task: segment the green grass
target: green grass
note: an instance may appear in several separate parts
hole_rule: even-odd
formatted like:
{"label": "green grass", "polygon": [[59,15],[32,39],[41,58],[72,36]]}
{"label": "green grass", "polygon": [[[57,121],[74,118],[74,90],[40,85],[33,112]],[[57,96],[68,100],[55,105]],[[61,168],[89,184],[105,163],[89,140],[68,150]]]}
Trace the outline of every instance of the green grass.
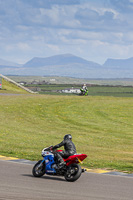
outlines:
{"label": "green grass", "polygon": [[94,96],[107,96],[122,97],[133,97],[133,87],[125,87],[119,86],[115,87],[109,86],[111,87],[105,86],[95,86],[91,87],[88,87],[88,92],[89,90],[88,94]]}
{"label": "green grass", "polygon": [[[115,87],[113,86],[93,86],[89,87],[88,85],[88,95],[93,96],[106,96],[123,97],[133,97],[133,87],[129,86],[128,87],[120,86]],[[79,90],[82,86],[83,85],[66,84],[51,84],[49,85],[45,84],[43,85],[27,85],[29,89],[30,88],[32,91],[32,88],[40,88],[41,90],[42,91],[38,93],[45,94],[54,94],[58,95],[63,94],[61,95],[66,95],[66,93],[60,93],[55,91],[71,88],[79,88]],[[79,94],[74,94],[77,95]]]}
{"label": "green grass", "polygon": [[109,97],[95,97],[89,96],[85,97],[75,96],[37,95],[23,95],[19,96],[0,96],[0,155],[13,156],[33,160],[37,160],[41,158],[40,156],[42,148],[50,145],[54,145],[60,142],[65,134],[71,133],[78,152],[87,154],[88,156],[83,165],[90,168],[99,168],[114,169],[122,171],[133,172],[133,109],[133,98]]}

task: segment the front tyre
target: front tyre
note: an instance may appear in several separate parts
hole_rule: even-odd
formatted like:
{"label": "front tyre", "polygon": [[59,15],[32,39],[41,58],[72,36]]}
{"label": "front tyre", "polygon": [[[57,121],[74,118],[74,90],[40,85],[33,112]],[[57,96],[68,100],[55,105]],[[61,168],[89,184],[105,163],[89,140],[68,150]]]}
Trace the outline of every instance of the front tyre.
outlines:
{"label": "front tyre", "polygon": [[82,170],[80,165],[76,164],[73,164],[69,166],[67,171],[65,175],[65,179],[70,182],[74,182],[75,181],[81,176]]}
{"label": "front tyre", "polygon": [[45,163],[43,162],[42,164],[42,160],[41,160],[37,162],[34,166],[32,170],[32,172],[33,176],[38,177],[40,177],[44,175],[45,173]]}

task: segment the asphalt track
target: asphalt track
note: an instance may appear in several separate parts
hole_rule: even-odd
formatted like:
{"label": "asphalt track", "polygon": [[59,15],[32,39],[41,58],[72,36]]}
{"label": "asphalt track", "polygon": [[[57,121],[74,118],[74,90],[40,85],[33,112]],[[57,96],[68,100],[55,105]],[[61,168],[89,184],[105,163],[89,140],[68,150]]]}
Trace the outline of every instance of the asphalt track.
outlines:
{"label": "asphalt track", "polygon": [[32,170],[33,164],[24,163],[0,160],[0,200],[41,200],[69,200],[67,199],[74,200],[133,200],[133,178],[131,177],[117,176],[105,174],[88,173],[88,172],[82,174],[78,181],[72,183],[65,181],[64,177],[59,177],[55,176],[55,177],[46,175],[41,178],[37,178],[33,177],[31,172]]}

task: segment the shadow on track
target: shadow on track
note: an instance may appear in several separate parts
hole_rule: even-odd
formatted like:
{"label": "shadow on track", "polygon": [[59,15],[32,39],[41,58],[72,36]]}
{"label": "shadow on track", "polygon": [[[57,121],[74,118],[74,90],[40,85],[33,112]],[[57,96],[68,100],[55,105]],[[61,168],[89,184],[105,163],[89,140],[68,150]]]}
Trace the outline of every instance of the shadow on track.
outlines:
{"label": "shadow on track", "polygon": [[54,180],[58,181],[57,180],[59,181],[63,181],[64,182],[65,181],[66,183],[66,180],[61,178],[61,177],[54,176],[50,176],[46,175],[41,177],[34,177],[33,175],[29,174],[22,174],[22,176],[25,176],[37,179],[41,179]]}

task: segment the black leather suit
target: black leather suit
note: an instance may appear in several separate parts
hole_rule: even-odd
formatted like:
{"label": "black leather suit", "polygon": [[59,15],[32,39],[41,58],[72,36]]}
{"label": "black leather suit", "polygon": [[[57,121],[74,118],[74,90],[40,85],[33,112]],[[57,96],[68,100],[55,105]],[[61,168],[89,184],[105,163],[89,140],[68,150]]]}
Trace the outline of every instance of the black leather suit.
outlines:
{"label": "black leather suit", "polygon": [[58,152],[57,151],[55,155],[56,157],[59,162],[63,162],[63,158],[66,158],[70,156],[75,154],[76,152],[76,148],[74,144],[70,139],[65,139],[67,140],[64,140],[60,143],[54,146],[53,149],[53,150],[58,148],[64,146],[64,151]]}

